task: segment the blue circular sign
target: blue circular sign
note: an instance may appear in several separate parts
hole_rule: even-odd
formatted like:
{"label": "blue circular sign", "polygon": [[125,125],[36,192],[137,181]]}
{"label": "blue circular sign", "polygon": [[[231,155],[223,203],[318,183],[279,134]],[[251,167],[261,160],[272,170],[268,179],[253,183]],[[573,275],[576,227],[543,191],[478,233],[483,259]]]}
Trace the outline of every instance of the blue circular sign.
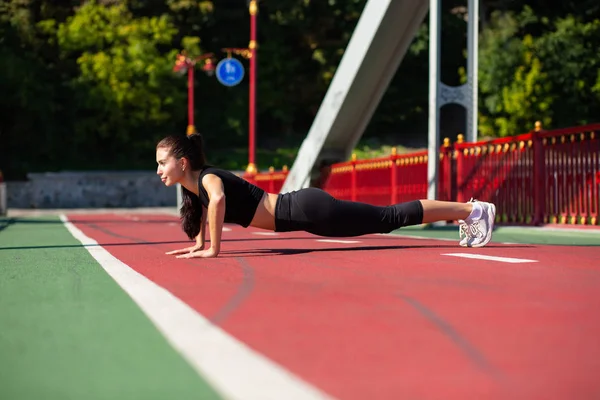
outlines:
{"label": "blue circular sign", "polygon": [[234,86],[240,83],[244,76],[244,68],[241,62],[234,58],[229,57],[224,59],[223,59],[217,64],[216,71],[216,76],[219,82],[226,86]]}

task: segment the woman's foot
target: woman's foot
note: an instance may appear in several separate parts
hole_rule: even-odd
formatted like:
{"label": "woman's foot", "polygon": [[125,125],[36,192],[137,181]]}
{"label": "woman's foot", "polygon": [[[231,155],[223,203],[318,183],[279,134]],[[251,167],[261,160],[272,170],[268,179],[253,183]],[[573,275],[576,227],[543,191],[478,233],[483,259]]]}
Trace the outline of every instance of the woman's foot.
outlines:
{"label": "woman's foot", "polygon": [[484,247],[491,239],[494,226],[496,211],[495,205],[493,203],[483,202],[471,199],[470,202],[478,204],[481,208],[481,215],[479,218],[475,219],[468,218],[464,220],[459,220],[459,238],[461,239],[459,243],[461,247]]}

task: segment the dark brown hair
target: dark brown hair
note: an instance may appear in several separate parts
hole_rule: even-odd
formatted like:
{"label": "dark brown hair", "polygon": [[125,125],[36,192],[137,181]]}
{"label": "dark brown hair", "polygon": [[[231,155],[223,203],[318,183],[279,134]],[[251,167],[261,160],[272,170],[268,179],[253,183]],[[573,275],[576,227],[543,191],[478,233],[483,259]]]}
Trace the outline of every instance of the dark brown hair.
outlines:
{"label": "dark brown hair", "polygon": [[[193,171],[199,170],[206,166],[206,159],[202,137],[198,132],[188,136],[182,135],[171,135],[164,138],[158,142],[156,148],[165,148],[169,149],[169,154],[178,159],[185,158],[188,160]],[[180,209],[180,217],[183,230],[190,239],[194,239],[199,234],[202,221],[202,206],[198,196],[181,186],[182,205]]]}

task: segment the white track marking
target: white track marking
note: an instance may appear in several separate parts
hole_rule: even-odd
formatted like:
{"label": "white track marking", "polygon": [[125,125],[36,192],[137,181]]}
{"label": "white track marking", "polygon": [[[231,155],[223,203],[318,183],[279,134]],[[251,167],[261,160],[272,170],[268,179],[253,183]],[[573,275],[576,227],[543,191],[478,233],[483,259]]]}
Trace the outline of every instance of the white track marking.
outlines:
{"label": "white track marking", "polygon": [[60,215],[61,219],[71,234],[85,246],[88,251],[106,271],[137,304],[169,342],[189,363],[208,382],[226,399],[238,400],[253,399],[267,400],[296,399],[331,399],[331,397],[312,386],[228,334],[210,322],[172,294],[137,272],[116,258],[68,221],[65,215]]}
{"label": "white track marking", "polygon": [[262,232],[258,231],[260,232],[252,232],[252,234],[266,236],[277,236],[280,234],[276,232]]}
{"label": "white track marking", "polygon": [[537,260],[525,259],[514,258],[493,256],[477,254],[469,253],[447,253],[442,255],[448,256],[461,257],[465,258],[486,260],[491,261],[495,261],[507,263],[529,263],[538,262]]}
{"label": "white track marking", "polygon": [[317,239],[316,241],[320,242],[331,243],[340,243],[344,244],[361,243],[361,241],[353,240],[342,240],[324,239]]}

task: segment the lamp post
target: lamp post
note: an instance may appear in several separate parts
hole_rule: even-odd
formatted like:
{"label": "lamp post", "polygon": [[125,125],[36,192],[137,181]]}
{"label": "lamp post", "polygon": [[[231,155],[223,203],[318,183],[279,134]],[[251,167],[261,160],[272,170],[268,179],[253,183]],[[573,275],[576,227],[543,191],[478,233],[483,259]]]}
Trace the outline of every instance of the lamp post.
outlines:
{"label": "lamp post", "polygon": [[193,58],[187,57],[184,51],[177,55],[175,64],[172,71],[184,74],[187,72],[188,78],[188,124],[186,134],[190,135],[197,132],[194,123],[194,68],[197,62],[203,61],[202,70],[209,75],[213,75],[215,68],[213,60],[213,54],[209,53]]}
{"label": "lamp post", "polygon": [[255,162],[255,145],[256,123],[256,64],[257,58],[256,25],[258,9],[257,0],[250,0],[249,3],[250,25],[250,40],[248,48],[250,52],[249,56],[250,60],[249,83],[249,163],[247,167],[246,172],[253,175],[257,173],[257,168]]}
{"label": "lamp post", "polygon": [[258,0],[249,0],[248,3],[250,18],[250,40],[247,48],[224,48],[222,49],[230,58],[232,53],[249,60],[249,122],[248,126],[249,132],[248,163],[245,173],[249,176],[253,176],[258,172],[255,161],[256,143],[256,80],[257,58],[257,24]]}

